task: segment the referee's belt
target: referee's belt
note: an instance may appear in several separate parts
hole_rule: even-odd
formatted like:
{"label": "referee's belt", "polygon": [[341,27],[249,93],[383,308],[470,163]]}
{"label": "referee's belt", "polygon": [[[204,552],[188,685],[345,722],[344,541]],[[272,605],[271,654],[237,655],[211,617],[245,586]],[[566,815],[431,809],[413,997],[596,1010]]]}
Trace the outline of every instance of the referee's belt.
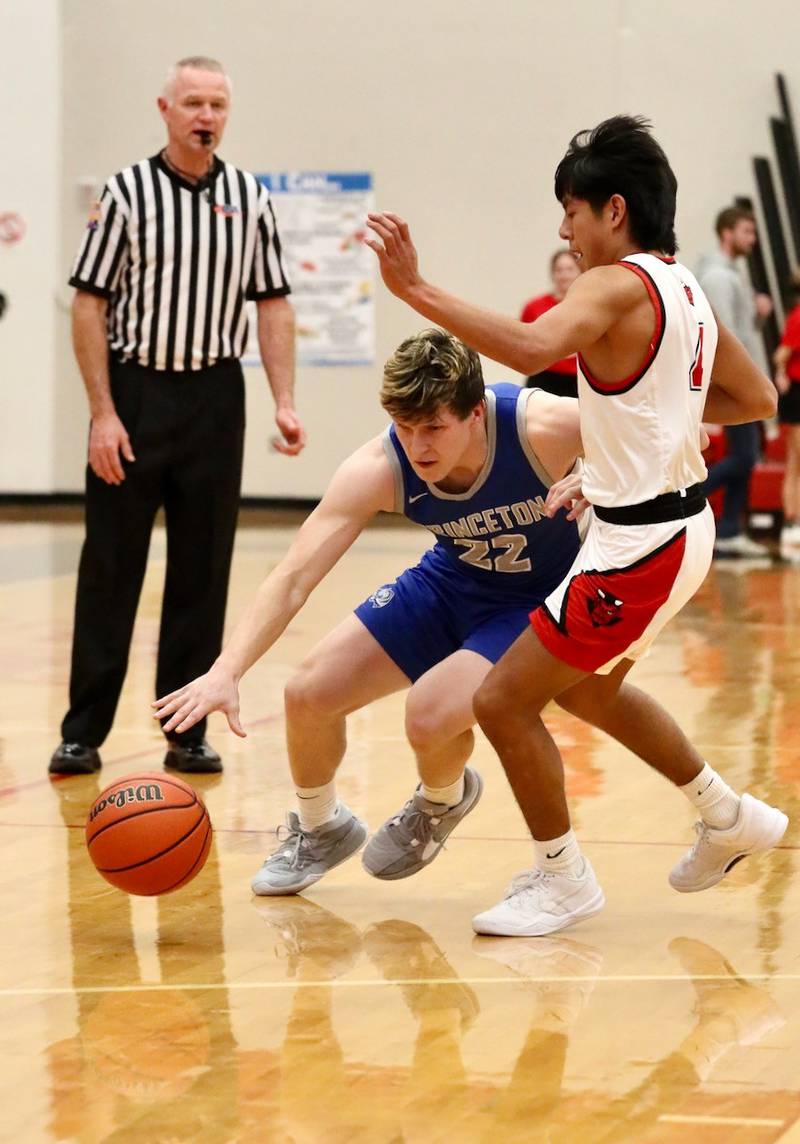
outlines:
{"label": "referee's belt", "polygon": [[680,492],[670,492],[662,494],[650,500],[627,506],[613,507],[594,506],[594,512],[600,520],[611,523],[625,525],[636,525],[657,524],[690,517],[699,514],[705,507],[707,503],[702,484],[698,483]]}

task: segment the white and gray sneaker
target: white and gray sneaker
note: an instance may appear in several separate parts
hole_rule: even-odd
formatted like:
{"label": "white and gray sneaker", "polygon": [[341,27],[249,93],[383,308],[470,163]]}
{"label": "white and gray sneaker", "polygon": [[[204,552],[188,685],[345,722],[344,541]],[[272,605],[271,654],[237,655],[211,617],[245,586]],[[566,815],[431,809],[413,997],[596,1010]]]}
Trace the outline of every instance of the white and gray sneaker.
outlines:
{"label": "white and gray sneaker", "polygon": [[547,872],[537,868],[526,871],[514,878],[502,902],[472,918],[475,933],[509,937],[544,936],[564,929],[599,912],[605,904],[604,895],[589,861],[584,856],[582,872],[576,876]]}
{"label": "white and gray sneaker", "polygon": [[279,846],[265,861],[251,881],[251,888],[256,895],[262,896],[295,894],[318,881],[328,872],[356,853],[366,840],[368,833],[367,825],[359,820],[345,804],[340,802],[333,820],[312,830],[303,830],[296,812],[287,813],[286,825],[278,828]]}
{"label": "white and gray sneaker", "polygon": [[669,875],[670,885],[679,892],[695,892],[704,890],[720,882],[737,863],[749,855],[766,851],[776,846],[783,836],[788,825],[788,818],[783,812],[747,794],[742,794],[740,802],[738,819],[732,827],[723,830],[709,826],[701,820],[694,825],[698,837],[693,847],[675,865]]}
{"label": "white and gray sneaker", "polygon": [[432,862],[457,824],[475,807],[482,793],[483,785],[480,775],[470,767],[466,767],[464,774],[464,795],[459,803],[450,808],[426,800],[418,788],[399,814],[388,820],[371,838],[362,856],[362,864],[370,875],[383,880],[394,880],[411,876]]}

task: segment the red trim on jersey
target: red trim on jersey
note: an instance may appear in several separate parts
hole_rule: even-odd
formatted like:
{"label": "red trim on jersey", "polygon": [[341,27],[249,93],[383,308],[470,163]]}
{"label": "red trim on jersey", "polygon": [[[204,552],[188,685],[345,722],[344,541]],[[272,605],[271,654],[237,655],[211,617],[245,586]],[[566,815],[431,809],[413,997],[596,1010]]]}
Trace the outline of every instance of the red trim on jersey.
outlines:
{"label": "red trim on jersey", "polygon": [[637,372],[619,381],[606,382],[593,377],[582,355],[577,355],[581,371],[587,382],[594,391],[602,395],[618,395],[628,391],[638,383],[653,363],[663,338],[666,320],[665,307],[659,291],[651,276],[639,265],[622,260],[616,264],[623,266],[637,275],[645,285],[655,313],[656,327],[648,349],[646,360]]}
{"label": "red trim on jersey", "polygon": [[604,571],[590,570],[580,572],[571,579],[563,598],[560,617],[556,621],[545,604],[530,614],[531,624],[540,641],[551,654],[569,665],[584,671],[592,672],[622,654],[641,637],[657,612],[668,599],[683,561],[686,547],[686,531],[684,527],[667,542],[642,559],[624,568]]}
{"label": "red trim on jersey", "polygon": [[654,255],[660,261],[668,265],[672,265],[676,263],[676,259],[672,256]]}

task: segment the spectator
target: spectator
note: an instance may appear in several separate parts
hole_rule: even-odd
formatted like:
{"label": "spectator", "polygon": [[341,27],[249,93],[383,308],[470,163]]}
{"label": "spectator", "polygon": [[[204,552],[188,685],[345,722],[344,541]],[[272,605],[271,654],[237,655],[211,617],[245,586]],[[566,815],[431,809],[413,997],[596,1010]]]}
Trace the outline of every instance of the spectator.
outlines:
{"label": "spectator", "polygon": [[784,520],[781,535],[781,554],[800,556],[800,271],[792,279],[790,290],[793,307],[788,314],[780,344],[774,355],[775,382],[780,395],[778,413],[781,424],[786,426],[786,466],[783,487]]}
{"label": "spectator", "polygon": [[[580,270],[574,257],[567,248],[563,248],[556,251],[550,258],[550,275],[553,287],[552,292],[543,294],[530,299],[525,305],[520,316],[523,322],[531,323],[558,304],[564,297],[572,282],[578,277]],[[529,387],[536,387],[559,396],[577,397],[577,379],[575,355],[570,356],[554,363],[545,370],[528,378],[525,384]]]}
{"label": "spectator", "polygon": [[[755,219],[750,211],[737,207],[728,207],[719,213],[715,224],[720,246],[718,250],[701,258],[697,271],[697,277],[717,316],[741,341],[752,358],[759,364],[765,362],[758,332],[759,327],[772,311],[772,301],[767,294],[754,294],[741,273],[737,260],[750,254],[757,242]],[[707,497],[720,488],[724,489],[723,510],[717,525],[717,537],[714,548],[715,555],[734,556],[767,556],[768,550],[748,537],[742,527],[747,508],[751,474],[758,457],[760,442],[760,422],[725,426],[727,453],[709,472],[705,487]]]}

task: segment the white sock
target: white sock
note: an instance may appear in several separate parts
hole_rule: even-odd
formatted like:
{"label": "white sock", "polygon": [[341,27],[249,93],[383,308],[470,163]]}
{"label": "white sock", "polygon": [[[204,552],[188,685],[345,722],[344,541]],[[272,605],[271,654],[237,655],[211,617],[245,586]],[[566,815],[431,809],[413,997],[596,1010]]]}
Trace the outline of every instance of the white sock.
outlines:
{"label": "white sock", "polygon": [[706,762],[700,773],[689,783],[679,788],[699,811],[704,822],[711,827],[719,829],[727,829],[733,826],[738,819],[740,798]]}
{"label": "white sock", "polygon": [[546,873],[556,873],[569,876],[577,876],[582,872],[584,861],[574,832],[571,828],[563,835],[557,838],[544,841],[534,840],[534,844],[536,859],[535,866]]}
{"label": "white sock", "polygon": [[422,782],[420,786],[422,797],[431,803],[440,804],[450,808],[461,802],[464,796],[465,782],[463,773],[460,778],[450,785],[439,788],[431,787]]}
{"label": "white sock", "polygon": [[319,826],[329,822],[334,818],[338,807],[337,797],[334,780],[324,785],[310,788],[296,787],[300,825],[306,830],[312,830]]}

